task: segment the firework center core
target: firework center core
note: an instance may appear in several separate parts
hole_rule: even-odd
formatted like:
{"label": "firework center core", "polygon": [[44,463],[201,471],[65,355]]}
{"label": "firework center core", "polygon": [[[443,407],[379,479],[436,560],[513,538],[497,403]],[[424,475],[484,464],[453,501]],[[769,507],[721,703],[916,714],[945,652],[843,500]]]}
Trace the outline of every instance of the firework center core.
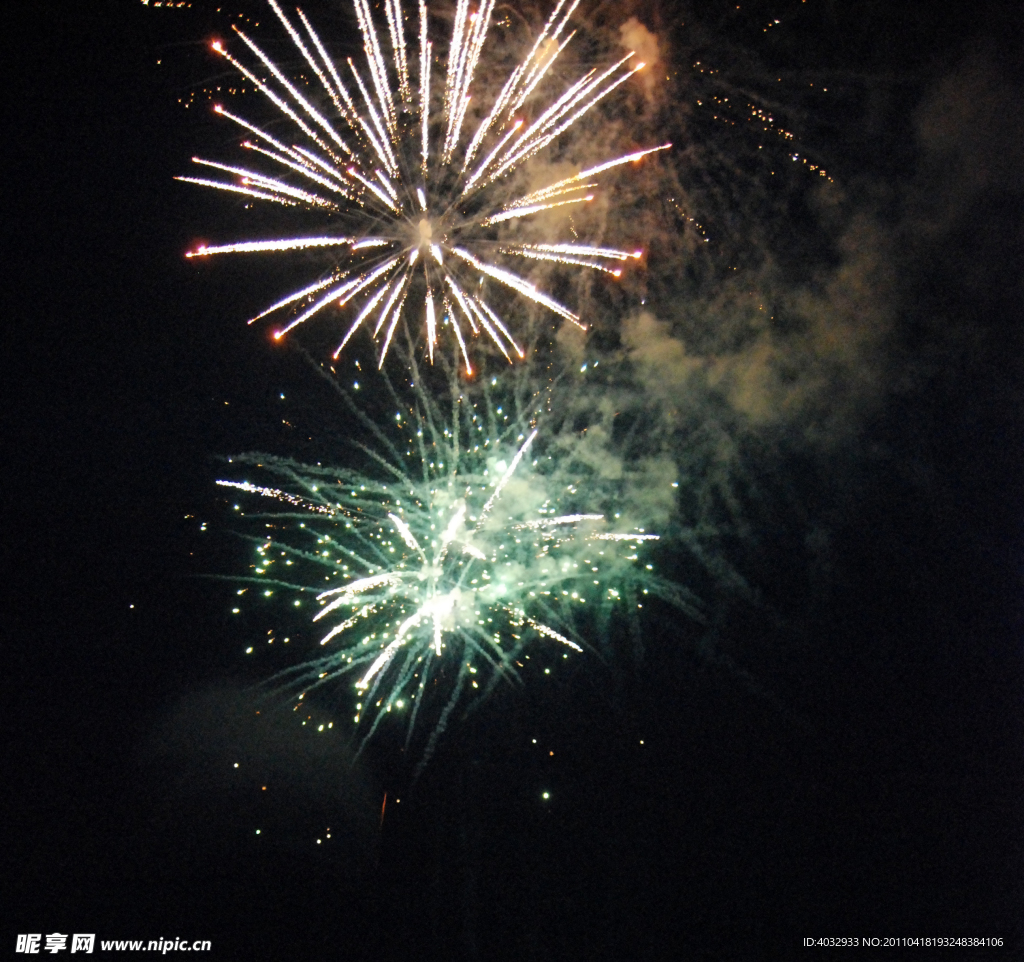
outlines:
{"label": "firework center core", "polygon": [[426,218],[422,218],[418,224],[419,240],[420,246],[428,245],[432,242],[433,234],[431,222]]}

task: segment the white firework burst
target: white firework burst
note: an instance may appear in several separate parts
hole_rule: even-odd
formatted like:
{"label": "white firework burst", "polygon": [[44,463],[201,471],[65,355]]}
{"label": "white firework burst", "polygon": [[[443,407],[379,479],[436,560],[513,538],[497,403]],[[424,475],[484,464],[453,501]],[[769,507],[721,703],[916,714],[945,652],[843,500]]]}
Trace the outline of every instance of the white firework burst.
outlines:
{"label": "white firework burst", "polygon": [[580,0],[560,0],[527,54],[492,98],[493,76],[480,83],[483,56],[495,0],[484,0],[472,11],[469,0],[458,0],[445,57],[436,55],[424,0],[412,17],[398,0],[384,0],[390,51],[388,58],[368,0],[354,0],[366,63],[336,63],[302,10],[289,17],[276,0],[267,0],[307,68],[309,84],[287,75],[256,41],[236,27],[247,64],[218,41],[212,45],[287,121],[272,133],[218,105],[215,111],[247,132],[242,146],[255,157],[251,166],[194,158],[195,163],[227,178],[179,177],[184,181],[239,194],[251,200],[296,209],[306,221],[340,226],[323,234],[200,246],[186,256],[334,249],[332,268],[262,311],[250,323],[273,314],[286,317],[273,334],[277,339],[332,307],[352,310],[334,358],[363,326],[377,342],[379,364],[383,365],[400,319],[414,311],[422,317],[431,361],[441,328],[451,331],[468,373],[473,373],[466,341],[482,334],[510,361],[525,354],[494,303],[485,299],[486,283],[505,288],[584,330],[587,326],[577,313],[538,287],[515,264],[524,260],[549,262],[618,275],[643,252],[555,238],[545,243],[517,242],[504,225],[555,208],[584,204],[593,198],[598,175],[669,147],[665,144],[615,157],[532,190],[516,188],[515,173],[642,67],[631,53],[603,69],[593,68],[561,88],[551,70],[575,33],[568,26]]}

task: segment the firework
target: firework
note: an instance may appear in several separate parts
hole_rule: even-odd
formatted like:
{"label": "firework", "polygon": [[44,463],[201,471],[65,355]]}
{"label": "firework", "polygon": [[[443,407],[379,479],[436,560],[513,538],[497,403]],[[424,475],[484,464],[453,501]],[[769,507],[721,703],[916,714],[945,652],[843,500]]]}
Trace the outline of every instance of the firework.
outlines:
{"label": "firework", "polygon": [[257,454],[232,459],[235,474],[242,465],[278,479],[273,487],[234,479],[217,482],[273,505],[271,512],[250,515],[274,532],[255,541],[256,558],[249,579],[268,597],[284,590],[316,602],[314,621],[323,654],[292,669],[279,679],[301,701],[313,687],[349,678],[357,695],[355,721],[368,738],[388,713],[406,714],[410,738],[421,704],[440,688],[449,698],[434,735],[464,694],[487,695],[501,680],[516,680],[531,647],[546,645],[568,656],[586,649],[586,629],[602,622],[613,609],[638,610],[648,592],[689,609],[683,590],[656,576],[642,554],[659,535],[588,507],[576,481],[544,447],[542,401],[525,413],[514,401],[507,410],[487,395],[477,403],[461,392],[452,371],[450,398],[441,404],[422,391],[393,414],[389,431],[369,423],[377,444],[363,450],[375,469],[369,472],[310,465]]}
{"label": "firework", "polygon": [[467,0],[458,1],[444,57],[436,55],[424,0],[412,15],[396,0],[385,0],[389,57],[367,0],[354,0],[365,60],[337,63],[302,10],[288,16],[276,0],[268,1],[309,73],[307,82],[287,75],[256,41],[236,27],[245,63],[218,40],[212,47],[286,119],[273,133],[217,105],[217,113],[247,132],[242,145],[254,160],[242,166],[194,157],[196,164],[225,178],[183,177],[177,179],[241,195],[250,201],[293,208],[305,225],[327,225],[324,233],[196,247],[188,257],[230,253],[318,251],[332,255],[330,269],[260,312],[250,323],[272,315],[285,318],[273,334],[277,339],[331,308],[352,312],[333,357],[365,326],[377,343],[379,365],[387,358],[400,318],[415,314],[424,321],[426,348],[432,361],[441,328],[450,331],[468,373],[473,373],[466,341],[480,334],[510,362],[525,353],[501,315],[495,296],[503,288],[584,329],[580,315],[534,284],[515,264],[546,262],[618,275],[643,252],[553,238],[545,243],[526,242],[516,235],[517,223],[553,208],[574,208],[593,199],[598,175],[669,147],[665,144],[617,156],[532,190],[520,184],[524,166],[645,65],[630,54],[602,69],[593,68],[562,87],[552,69],[574,35],[568,26],[580,0],[560,0],[528,52],[494,96],[489,83],[480,85],[481,68],[495,0],[483,0],[474,13]]}

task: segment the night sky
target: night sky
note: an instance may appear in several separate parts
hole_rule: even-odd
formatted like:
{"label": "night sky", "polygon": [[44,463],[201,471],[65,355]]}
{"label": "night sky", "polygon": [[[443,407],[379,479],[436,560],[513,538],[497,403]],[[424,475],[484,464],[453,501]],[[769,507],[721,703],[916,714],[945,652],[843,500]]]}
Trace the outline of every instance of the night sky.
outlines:
{"label": "night sky", "polygon": [[[243,323],[289,282],[241,263],[197,266],[182,256],[196,240],[234,232],[238,208],[173,181],[197,151],[228,154],[233,136],[181,100],[222,69],[203,49],[217,18],[110,0],[39,2],[4,32],[5,110],[3,505],[4,852],[2,953],[14,953],[17,933],[95,932],[98,939],[210,938],[215,959],[745,959],[910,957],[910,950],[804,948],[804,937],[1002,937],[1005,949],[946,949],[941,958],[1012,958],[1024,943],[1024,721],[1021,660],[1024,443],[1024,48],[1016,5],[984,1],[948,10],[917,3],[700,4],[600,4],[602,22],[636,17],[661,39],[678,81],[694,35],[727,66],[731,49],[788,79],[778,100],[801,119],[801,145],[824,162],[843,193],[756,203],[740,189],[705,208],[703,263],[731,262],[738,236],[772,249],[772,284],[805,310],[811,333],[772,357],[786,374],[767,386],[721,338],[702,341],[695,310],[671,328],[623,328],[633,364],[647,364],[642,331],[681,338],[723,376],[714,423],[730,438],[744,527],[717,547],[753,589],[741,597],[706,580],[704,626],[656,608],[643,623],[642,651],[624,636],[606,659],[576,660],[555,683],[504,690],[476,713],[455,719],[420,779],[387,733],[355,762],[343,739],[312,741],[287,713],[255,715],[252,626],[231,616],[232,586],[203,576],[241,570],[248,550],[229,537],[229,509],[214,487],[222,455],[257,448],[314,460],[333,454],[347,428],[304,357]],[[682,266],[651,255],[647,308],[659,322],[682,314]],[[743,147],[733,134],[693,118],[694,134],[723,154]],[[793,100],[796,78],[843,91],[835,100]],[[714,265],[691,282],[705,304],[715,303]],[[339,695],[316,703],[323,718],[348,716]],[[697,157],[677,145],[668,166]],[[691,419],[710,419],[706,392]],[[778,39],[761,29],[778,15]]]}

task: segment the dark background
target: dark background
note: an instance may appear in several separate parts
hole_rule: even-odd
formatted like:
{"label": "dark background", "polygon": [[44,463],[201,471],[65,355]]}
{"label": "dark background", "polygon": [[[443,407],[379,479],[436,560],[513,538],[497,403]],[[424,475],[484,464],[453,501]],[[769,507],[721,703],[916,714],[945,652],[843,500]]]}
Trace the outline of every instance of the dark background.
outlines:
{"label": "dark background", "polygon": [[[4,31],[4,295],[2,616],[4,733],[3,946],[12,955],[17,932],[96,932],[99,938],[211,938],[216,958],[465,959],[730,959],[832,957],[800,943],[805,936],[1001,936],[1011,948],[975,953],[1013,958],[1022,940],[1021,482],[1020,337],[1021,192],[996,197],[964,221],[956,251],[918,285],[978,333],[959,354],[945,353],[926,390],[907,394],[866,423],[864,448],[911,449],[930,482],[923,490],[903,474],[871,473],[834,532],[830,604],[805,607],[787,579],[786,519],[764,544],[759,583],[779,618],[766,625],[748,611],[719,624],[715,644],[655,614],[643,666],[616,679],[570,671],[561,689],[508,695],[453,729],[416,786],[386,740],[351,770],[344,752],[311,747],[273,719],[251,724],[240,653],[249,640],[222,585],[195,578],[235,549],[198,549],[197,520],[219,521],[213,456],[259,445],[301,455],[305,438],[266,425],[279,390],[317,400],[302,361],[237,323],[244,270],[197,271],[180,256],[201,231],[217,226],[212,203],[172,182],[204,135],[176,101],[189,88],[153,65],[199,37],[133,2],[26,4],[17,28]],[[824,6],[803,40],[810,67],[905,74],[907,115],[925,87],[971,47],[1019,79],[1020,31],[1011,5],[862,4]],[[975,265],[984,236],[985,295],[958,283],[958,264]],[[897,131],[888,133],[892,168],[914,166],[913,150]],[[819,498],[816,475],[794,473],[798,497]],[[325,824],[336,825],[334,849],[311,844]],[[850,136],[848,164],[870,150]],[[223,775],[241,757],[247,773]]]}

